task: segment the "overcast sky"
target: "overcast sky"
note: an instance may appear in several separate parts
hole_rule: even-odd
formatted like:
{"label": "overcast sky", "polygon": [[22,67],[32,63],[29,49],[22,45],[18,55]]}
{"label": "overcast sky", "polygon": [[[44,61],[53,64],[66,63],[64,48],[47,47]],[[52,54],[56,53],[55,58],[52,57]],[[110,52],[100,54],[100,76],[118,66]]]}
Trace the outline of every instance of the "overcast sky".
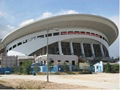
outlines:
{"label": "overcast sky", "polygon": [[[0,0],[0,38],[6,37],[4,36],[17,28],[33,22],[36,20],[53,16],[57,15],[66,14],[72,14],[76,13],[85,14],[90,14],[102,16],[110,19],[118,25],[119,9],[119,0]],[[118,38],[109,48],[111,58],[112,57],[118,57],[119,55],[119,41]]]}

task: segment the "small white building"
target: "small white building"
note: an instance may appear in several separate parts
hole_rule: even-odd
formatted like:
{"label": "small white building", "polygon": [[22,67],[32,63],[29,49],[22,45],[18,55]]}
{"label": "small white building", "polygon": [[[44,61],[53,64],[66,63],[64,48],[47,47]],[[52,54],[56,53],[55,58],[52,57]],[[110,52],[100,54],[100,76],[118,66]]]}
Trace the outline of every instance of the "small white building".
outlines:
{"label": "small white building", "polygon": [[93,65],[94,67],[95,72],[103,72],[103,62],[101,60],[100,62]]}

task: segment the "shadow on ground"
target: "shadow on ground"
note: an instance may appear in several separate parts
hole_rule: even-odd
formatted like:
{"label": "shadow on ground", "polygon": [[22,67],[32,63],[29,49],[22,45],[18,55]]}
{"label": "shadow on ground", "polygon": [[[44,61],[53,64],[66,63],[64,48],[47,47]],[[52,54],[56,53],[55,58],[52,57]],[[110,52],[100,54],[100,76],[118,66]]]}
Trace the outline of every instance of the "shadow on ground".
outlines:
{"label": "shadow on ground", "polygon": [[0,84],[0,89],[14,89],[14,88],[7,86]]}

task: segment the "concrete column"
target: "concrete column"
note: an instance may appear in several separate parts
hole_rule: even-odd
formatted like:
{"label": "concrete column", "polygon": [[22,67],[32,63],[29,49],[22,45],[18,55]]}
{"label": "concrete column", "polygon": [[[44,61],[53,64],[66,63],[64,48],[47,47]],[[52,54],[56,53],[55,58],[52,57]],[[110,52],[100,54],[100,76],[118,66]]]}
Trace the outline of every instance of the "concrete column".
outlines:
{"label": "concrete column", "polygon": [[95,52],[94,51],[93,44],[89,44],[91,45],[92,54],[94,58],[95,56]]}
{"label": "concrete column", "polygon": [[18,66],[20,66],[20,62],[18,58],[16,59],[17,65]]}
{"label": "concrete column", "polygon": [[100,44],[101,54],[102,52],[102,57],[106,56],[104,55],[103,46],[104,45]]}
{"label": "concrete column", "polygon": [[74,55],[74,53],[72,41],[70,41],[70,43],[71,55]]}
{"label": "concrete column", "polygon": [[62,52],[61,41],[58,42],[59,54],[62,55],[64,54]]}
{"label": "concrete column", "polygon": [[80,43],[82,53],[83,57],[85,57],[84,46],[83,48],[83,43]]}

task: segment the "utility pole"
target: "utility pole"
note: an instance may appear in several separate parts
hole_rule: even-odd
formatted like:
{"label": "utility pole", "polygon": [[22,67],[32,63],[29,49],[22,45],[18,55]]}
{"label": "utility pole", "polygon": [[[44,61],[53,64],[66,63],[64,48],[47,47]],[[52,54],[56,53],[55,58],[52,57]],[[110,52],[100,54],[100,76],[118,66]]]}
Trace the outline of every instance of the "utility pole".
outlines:
{"label": "utility pole", "polygon": [[48,34],[49,30],[47,30],[47,36],[46,34],[47,38],[47,45],[46,49],[47,57],[47,82],[49,82],[49,66],[48,53]]}

